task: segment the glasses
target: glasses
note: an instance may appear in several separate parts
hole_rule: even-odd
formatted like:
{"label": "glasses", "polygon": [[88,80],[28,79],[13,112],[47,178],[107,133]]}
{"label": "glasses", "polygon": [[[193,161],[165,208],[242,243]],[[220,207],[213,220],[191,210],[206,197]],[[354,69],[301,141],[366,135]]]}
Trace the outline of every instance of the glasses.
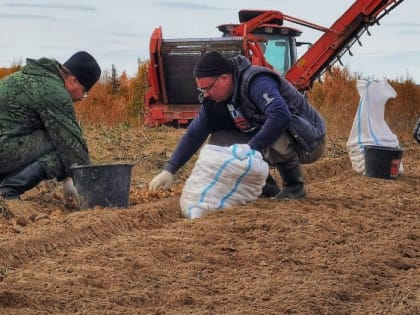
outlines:
{"label": "glasses", "polygon": [[208,86],[204,88],[197,87],[197,89],[201,94],[205,94],[209,92],[214,86],[215,84],[222,75],[218,75],[220,76],[217,76],[213,82]]}

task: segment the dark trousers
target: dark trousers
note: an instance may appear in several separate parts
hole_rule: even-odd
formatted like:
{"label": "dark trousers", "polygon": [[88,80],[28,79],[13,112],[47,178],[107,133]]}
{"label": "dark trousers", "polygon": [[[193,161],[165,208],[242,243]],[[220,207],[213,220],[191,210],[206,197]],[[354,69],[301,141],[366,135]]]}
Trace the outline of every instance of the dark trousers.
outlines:
{"label": "dark trousers", "polygon": [[[271,165],[275,165],[285,163],[289,161],[294,160],[298,157],[301,164],[308,164],[317,161],[322,155],[325,149],[325,138],[321,139],[312,152],[305,152],[296,147],[293,139],[286,133],[284,133],[269,147],[263,150],[262,154],[263,154],[265,160]],[[207,143],[222,146],[229,146],[236,143],[248,143],[253,136],[232,130],[222,130],[212,133]]]}
{"label": "dark trousers", "polygon": [[50,138],[46,132],[42,130],[37,130],[30,134],[18,136],[4,136],[0,137],[0,178],[8,175],[22,169],[33,162],[39,161],[45,170],[48,179],[60,177],[63,172],[63,167],[54,149],[54,147]]}

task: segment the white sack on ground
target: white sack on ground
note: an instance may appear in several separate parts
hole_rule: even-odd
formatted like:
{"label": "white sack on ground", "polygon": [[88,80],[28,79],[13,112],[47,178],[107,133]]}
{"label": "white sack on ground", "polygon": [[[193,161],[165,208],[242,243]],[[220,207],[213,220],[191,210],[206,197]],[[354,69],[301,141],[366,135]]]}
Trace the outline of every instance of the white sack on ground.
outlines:
{"label": "white sack on ground", "polygon": [[229,147],[223,147],[215,145],[205,144],[201,150],[197,160],[190,176],[187,180],[184,187],[180,198],[180,202],[182,213],[186,218],[199,218],[206,214],[208,211],[226,208],[247,203],[256,200],[260,195],[269,171],[269,166],[263,159],[261,154],[257,151],[250,149],[247,144],[235,144]]}
{"label": "white sack on ground", "polygon": [[[365,174],[365,168],[364,145],[372,145],[399,148],[399,142],[396,135],[390,129],[384,118],[385,106],[387,101],[391,98],[395,98],[397,94],[387,80],[379,81],[357,80],[357,87],[360,97],[358,109],[355,116],[350,134],[347,143],[347,147],[353,169],[358,173]],[[399,170],[402,174],[402,162]]]}

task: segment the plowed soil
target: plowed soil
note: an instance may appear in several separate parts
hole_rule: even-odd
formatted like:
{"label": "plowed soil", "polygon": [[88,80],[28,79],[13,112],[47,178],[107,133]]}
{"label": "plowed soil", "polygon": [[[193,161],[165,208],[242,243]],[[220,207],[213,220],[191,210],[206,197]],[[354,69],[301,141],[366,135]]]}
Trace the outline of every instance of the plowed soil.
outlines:
{"label": "plowed soil", "polygon": [[274,314],[420,314],[420,146],[411,141],[404,142],[404,174],[394,181],[358,175],[353,171],[345,146],[345,139],[329,139],[327,152],[321,160],[304,168],[308,196],[306,200],[282,202],[263,198],[246,205],[212,213],[201,219],[189,220],[181,217],[179,202],[180,190],[195,160],[189,162],[177,178],[177,185],[168,193],[148,194],[146,187],[151,178],[159,172],[183,130],[164,128],[150,130],[137,128],[86,129],[93,162],[102,163],[125,161],[134,163],[129,205],[127,209],[97,208],[80,211],[63,208],[61,183],[47,181],[23,195],[21,200],[0,200],[0,314]]}

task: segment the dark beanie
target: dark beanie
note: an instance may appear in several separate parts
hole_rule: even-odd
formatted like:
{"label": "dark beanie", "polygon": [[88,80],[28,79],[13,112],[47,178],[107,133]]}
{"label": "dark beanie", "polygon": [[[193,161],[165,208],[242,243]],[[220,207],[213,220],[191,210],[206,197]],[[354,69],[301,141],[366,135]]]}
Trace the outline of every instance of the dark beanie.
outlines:
{"label": "dark beanie", "polygon": [[225,57],[221,54],[215,51],[211,51],[203,55],[202,55],[196,64],[193,71],[195,78],[208,77],[212,77],[224,74],[233,72],[233,64],[231,60]]}
{"label": "dark beanie", "polygon": [[99,66],[93,56],[88,53],[83,51],[79,51],[70,57],[63,65],[69,70],[71,74],[75,76],[82,86],[84,87],[86,91],[89,91],[94,84],[96,83],[100,76],[101,70]]}

